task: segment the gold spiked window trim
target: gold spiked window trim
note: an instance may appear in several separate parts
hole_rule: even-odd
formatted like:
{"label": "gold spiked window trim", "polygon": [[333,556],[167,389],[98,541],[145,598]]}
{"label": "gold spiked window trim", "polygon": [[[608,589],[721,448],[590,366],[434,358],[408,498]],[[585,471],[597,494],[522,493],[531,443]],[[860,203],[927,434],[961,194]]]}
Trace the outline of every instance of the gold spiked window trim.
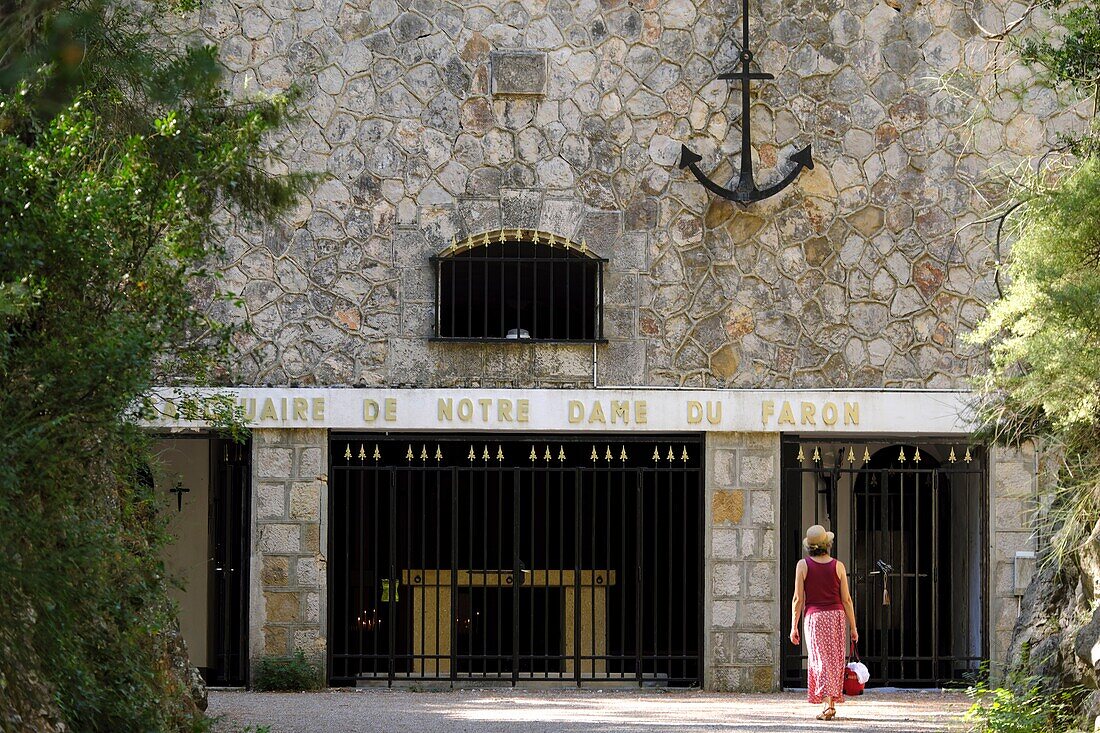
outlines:
{"label": "gold spiked window trim", "polygon": [[463,239],[454,238],[442,252],[431,258],[436,272],[436,340],[496,341],[603,342],[603,265],[607,260],[593,254],[584,240],[578,242],[551,232],[513,227],[471,234]]}

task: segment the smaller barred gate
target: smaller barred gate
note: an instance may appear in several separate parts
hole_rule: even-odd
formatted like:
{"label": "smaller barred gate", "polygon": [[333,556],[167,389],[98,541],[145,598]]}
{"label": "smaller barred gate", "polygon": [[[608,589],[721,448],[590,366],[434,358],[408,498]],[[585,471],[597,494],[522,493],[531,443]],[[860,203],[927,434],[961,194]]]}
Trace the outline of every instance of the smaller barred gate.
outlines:
{"label": "smaller barred gate", "polygon": [[[872,686],[928,687],[973,681],[988,658],[987,616],[988,578],[988,488],[985,450],[945,439],[917,441],[884,438],[840,441],[787,437],[783,443],[782,512],[782,555],[784,598],[789,599],[796,564],[802,556],[801,536],[807,526],[820,523],[838,534],[832,553],[846,564],[860,632],[860,653],[870,672]],[[806,686],[805,649],[783,641],[782,684],[789,687]],[[783,628],[789,628],[790,605],[782,604]]]}
{"label": "smaller barred gate", "polygon": [[487,437],[336,435],[331,443],[329,562],[329,680],[334,684],[406,680],[498,680],[516,684],[525,680],[691,686],[701,682],[703,562],[702,443],[696,436],[659,437],[601,436],[601,440],[556,436],[517,440],[491,440]]}

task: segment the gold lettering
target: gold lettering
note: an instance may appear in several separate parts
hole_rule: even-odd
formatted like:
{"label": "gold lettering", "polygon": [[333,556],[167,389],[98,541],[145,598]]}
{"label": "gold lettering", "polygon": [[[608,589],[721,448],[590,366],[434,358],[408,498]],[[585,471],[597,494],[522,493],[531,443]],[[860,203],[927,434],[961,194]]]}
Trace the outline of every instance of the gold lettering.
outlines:
{"label": "gold lettering", "polygon": [[483,398],[478,400],[478,403],[481,408],[483,422],[487,422],[489,418],[490,409],[492,405],[492,399]]}
{"label": "gold lettering", "polygon": [[307,420],[308,401],[304,398],[296,398],[293,399],[293,412],[295,420]]}
{"label": "gold lettering", "polygon": [[838,410],[836,404],[831,402],[826,402],[823,406],[821,415],[823,423],[830,426],[836,424],[838,417]]}
{"label": "gold lettering", "polygon": [[273,399],[269,397],[270,398],[265,398],[260,417],[260,421],[267,420],[277,420],[278,416],[276,410]]}
{"label": "gold lettering", "polygon": [[846,425],[850,424],[859,425],[859,403],[852,403],[844,402],[844,424]]}
{"label": "gold lettering", "polygon": [[687,422],[690,424],[699,424],[702,420],[702,405],[698,401],[690,400],[687,403]]}
{"label": "gold lettering", "polygon": [[792,408],[788,401],[784,401],[777,421],[780,425],[785,424],[796,425]]}
{"label": "gold lettering", "polygon": [[[246,421],[250,422],[254,420],[256,415],[256,399],[254,398],[241,399],[241,404]],[[175,406],[170,402],[168,403],[172,405],[173,411],[173,416],[175,416]]]}
{"label": "gold lettering", "polygon": [[605,413],[599,400],[594,401],[589,415],[588,422],[590,424],[594,422],[606,423]]}
{"label": "gold lettering", "polygon": [[767,425],[769,419],[774,415],[775,409],[774,401],[770,400],[764,400],[761,404],[761,419],[762,425]]}
{"label": "gold lettering", "polygon": [[816,421],[815,416],[816,408],[814,404],[810,402],[801,402],[801,424],[805,425],[807,424],[816,425]]}
{"label": "gold lettering", "polygon": [[325,418],[325,398],[313,398],[312,405],[312,416],[314,421],[323,421]]}
{"label": "gold lettering", "polygon": [[458,401],[458,416],[461,421],[468,422],[472,419],[473,413],[473,404],[471,400],[465,398]]}
{"label": "gold lettering", "polygon": [[287,416],[287,400],[284,396],[284,398],[280,398],[281,406],[281,412],[282,420],[286,422]]}
{"label": "gold lettering", "polygon": [[529,400],[525,399],[520,399],[516,401],[517,411],[517,422],[521,423],[525,423],[529,422]]}
{"label": "gold lettering", "polygon": [[635,419],[635,423],[641,425],[647,423],[647,402],[643,400],[634,402]]}
{"label": "gold lettering", "polygon": [[498,421],[503,422],[512,422],[512,408],[513,406],[511,400],[505,399],[498,400]]}
{"label": "gold lettering", "polygon": [[384,415],[386,421],[392,422],[397,420],[397,402],[396,398],[386,398],[384,401]]}
{"label": "gold lettering", "polygon": [[708,401],[707,406],[707,419],[710,424],[720,425],[722,413],[722,401]]}
{"label": "gold lettering", "polygon": [[568,404],[568,422],[572,424],[577,424],[582,421],[584,414],[584,408],[582,402],[575,400],[570,400]]}
{"label": "gold lettering", "polygon": [[611,405],[611,423],[621,422],[625,424],[629,423],[629,401],[612,400]]}
{"label": "gold lettering", "polygon": [[379,416],[380,412],[378,403],[372,399],[365,399],[363,403],[363,416],[365,421],[370,423],[376,421]]}
{"label": "gold lettering", "polygon": [[453,398],[440,398],[437,403],[438,421],[453,421]]}
{"label": "gold lettering", "polygon": [[[179,413],[178,408],[174,401],[166,398],[163,411],[166,417],[174,419],[179,418]],[[254,399],[253,401],[253,413],[254,411]]]}

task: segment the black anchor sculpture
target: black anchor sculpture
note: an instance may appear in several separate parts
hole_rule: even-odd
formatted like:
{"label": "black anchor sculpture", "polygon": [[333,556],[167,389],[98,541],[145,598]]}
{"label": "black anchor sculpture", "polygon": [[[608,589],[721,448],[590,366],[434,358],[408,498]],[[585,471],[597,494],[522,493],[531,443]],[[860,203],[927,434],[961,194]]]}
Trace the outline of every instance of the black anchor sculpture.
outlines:
{"label": "black anchor sculpture", "polygon": [[755,73],[750,71],[753,54],[749,46],[748,0],[743,0],[743,12],[742,19],[743,35],[742,50],[740,54],[740,70],[722,74],[717,78],[727,80],[738,79],[741,84],[742,111],[741,118],[741,163],[737,184],[732,190],[719,185],[707,177],[696,165],[702,160],[701,156],[682,144],[679,168],[688,168],[702,185],[719,196],[736,202],[749,203],[771,197],[790,185],[803,169],[813,169],[814,165],[809,144],[789,157],[794,166],[782,180],[764,189],[758,188],[754,180],[751,156],[750,101],[750,84],[752,80],[772,80],[774,76],[767,73]]}

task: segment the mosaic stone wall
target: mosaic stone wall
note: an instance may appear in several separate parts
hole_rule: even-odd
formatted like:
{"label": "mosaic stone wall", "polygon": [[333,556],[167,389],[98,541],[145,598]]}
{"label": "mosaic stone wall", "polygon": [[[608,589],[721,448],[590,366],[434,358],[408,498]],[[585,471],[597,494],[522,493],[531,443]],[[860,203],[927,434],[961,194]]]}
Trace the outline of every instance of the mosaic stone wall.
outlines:
{"label": "mosaic stone wall", "polygon": [[[739,2],[696,0],[478,0],[234,0],[203,5],[200,31],[220,46],[236,93],[278,92],[296,83],[305,88],[301,118],[281,143],[289,166],[331,174],[282,224],[259,230],[226,219],[226,286],[244,294],[244,306],[225,315],[253,322],[255,335],[241,337],[240,384],[473,386],[586,385],[594,381],[591,346],[463,345],[432,343],[434,286],[428,258],[457,236],[502,227],[536,227],[580,238],[609,260],[606,290],[606,344],[597,349],[596,380],[602,384],[721,386],[961,386],[980,360],[961,340],[994,294],[990,233],[981,225],[958,230],[989,212],[987,173],[1043,151],[1077,116],[1047,125],[1061,105],[1050,90],[1027,86],[1025,70],[1001,76],[1002,92],[983,113],[938,88],[942,77],[963,88],[988,65],[991,51],[959,4],[945,0],[885,2],[869,0],[766,0],[753,4],[752,31],[759,67],[778,77],[757,87],[751,114],[760,183],[779,177],[791,150],[811,142],[818,167],[776,198],[746,207],[715,199],[676,165],[681,141],[703,155],[702,169],[728,183],[740,144],[738,94],[716,76],[732,66],[737,50]],[[981,19],[991,28],[1004,23],[1004,14],[988,4]]]}

